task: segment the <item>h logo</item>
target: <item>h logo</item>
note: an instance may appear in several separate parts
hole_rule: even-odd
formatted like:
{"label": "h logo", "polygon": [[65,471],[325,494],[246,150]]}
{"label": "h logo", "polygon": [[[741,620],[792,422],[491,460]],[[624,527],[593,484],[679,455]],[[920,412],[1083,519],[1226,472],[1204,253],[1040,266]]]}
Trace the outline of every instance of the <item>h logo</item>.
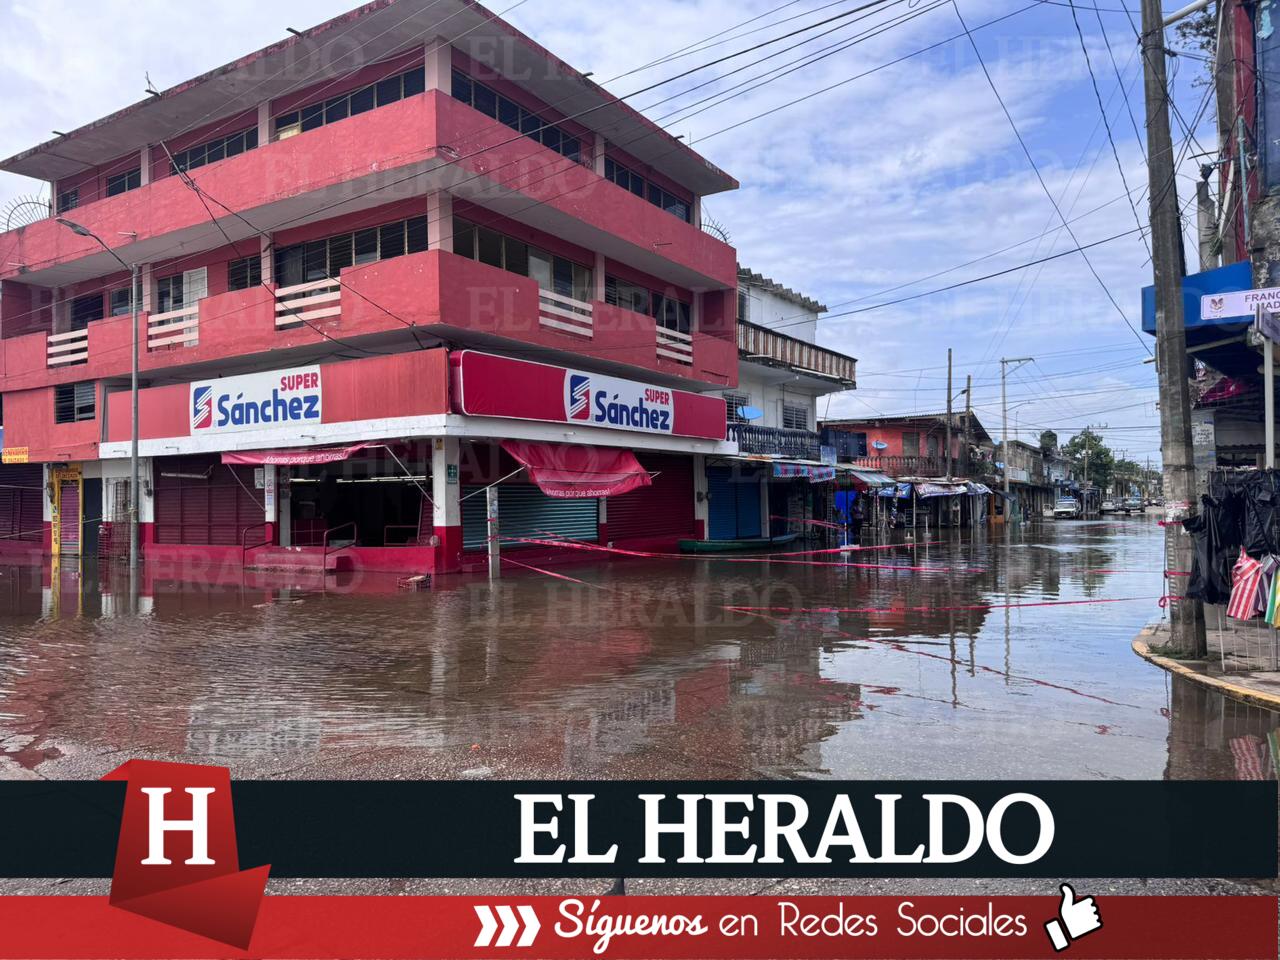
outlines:
{"label": "h logo", "polygon": [[213,787],[186,787],[185,792],[191,796],[192,810],[192,820],[165,820],[164,797],[172,791],[167,787],[141,787],[141,792],[147,795],[149,800],[148,821],[149,855],[139,862],[143,865],[169,865],[173,862],[165,857],[164,840],[167,832],[190,832],[192,836],[192,856],[184,862],[188,865],[215,865],[215,861],[208,857],[208,836],[209,830],[208,797],[216,791]]}

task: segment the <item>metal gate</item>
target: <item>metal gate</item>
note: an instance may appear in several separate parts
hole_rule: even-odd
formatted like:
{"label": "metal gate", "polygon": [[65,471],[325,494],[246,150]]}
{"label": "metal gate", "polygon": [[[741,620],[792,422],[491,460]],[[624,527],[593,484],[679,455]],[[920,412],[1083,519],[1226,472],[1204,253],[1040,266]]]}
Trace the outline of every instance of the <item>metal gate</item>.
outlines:
{"label": "metal gate", "polygon": [[761,484],[759,471],[749,467],[735,468],[717,466],[707,468],[709,502],[709,538],[715,540],[728,540],[761,537]]}
{"label": "metal gate", "polygon": [[636,539],[680,538],[693,536],[695,529],[693,470],[691,456],[646,454],[639,457],[642,466],[653,475],[651,485],[607,500],[606,530],[609,541],[614,542]]}
{"label": "metal gate", "polygon": [[[548,497],[534,484],[512,483],[499,485],[500,530],[503,537],[545,538],[548,533],[564,538],[594,542],[598,539],[598,499],[567,499]],[[461,502],[464,550],[481,550],[486,547],[487,533],[486,498],[481,486],[463,486],[461,495],[468,498]],[[504,549],[520,546],[516,544],[503,544]]]}
{"label": "metal gate", "polygon": [[55,556],[65,553],[79,555],[81,540],[82,478],[80,466],[54,467],[51,472],[51,480],[53,491],[52,516],[52,552]]}
{"label": "metal gate", "polygon": [[45,492],[44,471],[42,464],[14,464],[0,466],[0,537],[8,541],[42,542],[43,537],[43,504]]}

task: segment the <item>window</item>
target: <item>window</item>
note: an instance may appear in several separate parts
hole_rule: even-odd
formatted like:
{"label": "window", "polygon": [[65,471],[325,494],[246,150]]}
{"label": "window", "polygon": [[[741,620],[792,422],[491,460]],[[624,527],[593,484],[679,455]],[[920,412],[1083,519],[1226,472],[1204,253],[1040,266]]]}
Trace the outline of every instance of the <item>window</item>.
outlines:
{"label": "window", "polygon": [[646,199],[654,205],[686,222],[691,222],[692,204],[643,177],[611,158],[605,157],[605,178],[636,195]]}
{"label": "window", "polygon": [[[428,249],[428,217],[422,216],[278,249],[275,254],[275,278],[278,285],[283,287],[339,276],[341,270],[354,265],[363,265]],[[260,266],[252,279],[249,286],[260,282]]]}
{"label": "window", "polygon": [[[278,140],[287,138],[400,100],[425,91],[425,67],[419,66],[352,91],[278,116],[274,122],[274,137]],[[253,137],[256,145],[256,129]]]}
{"label": "window", "polygon": [[926,437],[926,443],[927,455],[931,458],[935,458],[939,456],[940,441],[937,435],[931,434]]}
{"label": "window", "polygon": [[71,423],[95,419],[96,413],[96,384],[92,381],[79,383],[58,385],[55,389],[55,404],[54,419],[57,424]]}
{"label": "window", "polygon": [[809,419],[807,406],[784,403],[782,407],[782,425],[784,429],[809,430]]}
{"label": "window", "polygon": [[157,296],[156,313],[166,313],[181,309],[184,305],[184,297],[183,274],[179,274],[168,277],[162,278],[157,281]]}
{"label": "window", "polygon": [[460,71],[455,70],[452,74],[451,92],[454,98],[471,106],[475,109],[570,159],[580,163],[585,162],[582,154],[580,141],[577,136],[566,131],[552,122],[543,119],[536,113],[525,108]]}
{"label": "window", "polygon": [[919,456],[920,451],[919,432],[903,432],[902,436],[903,452],[903,456]]}
{"label": "window", "polygon": [[104,315],[103,311],[104,303],[102,293],[83,296],[75,299],[71,302],[70,315],[71,326],[73,330],[83,330],[90,322],[102,319]]}
{"label": "window", "polygon": [[453,228],[453,253],[534,279],[540,288],[582,301],[589,301],[593,296],[593,272],[591,268],[577,263],[567,258],[553,255],[539,248],[491,229],[473,224],[461,218],[455,218]]}
{"label": "window", "polygon": [[691,308],[689,304],[669,295],[651,291],[645,287],[610,276],[605,277],[605,299],[607,303],[654,317],[660,327],[685,333],[691,332]]}
{"label": "window", "polygon": [[63,213],[78,207],[79,203],[79,193],[78,188],[65,191],[58,194],[56,209],[59,214]]}
{"label": "window", "polygon": [[684,333],[691,333],[691,309],[689,304],[670,297],[655,293],[653,299],[653,315],[659,327]]}
{"label": "window", "polygon": [[110,316],[115,317],[130,315],[132,311],[132,301],[130,297],[130,292],[128,286],[111,291],[110,296]]}
{"label": "window", "polygon": [[741,415],[740,409],[749,406],[750,400],[748,395],[736,393],[724,393],[723,397],[726,403],[726,415],[728,424],[740,424],[749,422],[747,418]]}
{"label": "window", "polygon": [[135,168],[127,172],[108,177],[106,184],[106,193],[108,197],[117,195],[141,187],[141,168]]}
{"label": "window", "polygon": [[227,266],[228,278],[227,286],[230,291],[247,289],[261,284],[261,258],[257,256],[251,256],[229,262]]}
{"label": "window", "polygon": [[258,148],[258,131],[255,126],[224,137],[209,141],[173,155],[171,166],[172,172],[186,171]]}
{"label": "window", "polygon": [[744,322],[748,320],[748,297],[747,292],[743,289],[739,289],[737,296],[737,318],[738,322]]}

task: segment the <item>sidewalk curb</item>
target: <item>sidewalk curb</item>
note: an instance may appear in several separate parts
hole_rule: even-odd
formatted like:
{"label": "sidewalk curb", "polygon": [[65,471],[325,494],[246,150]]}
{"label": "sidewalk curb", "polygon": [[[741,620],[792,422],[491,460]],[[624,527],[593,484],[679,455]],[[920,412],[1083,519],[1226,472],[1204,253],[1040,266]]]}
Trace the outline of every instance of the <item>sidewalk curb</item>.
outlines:
{"label": "sidewalk curb", "polygon": [[1171,673],[1176,674],[1224,695],[1248,704],[1280,712],[1280,696],[1257,691],[1214,676],[1207,675],[1192,669],[1182,662],[1152,652],[1147,640],[1155,631],[1148,626],[1131,643],[1132,651],[1145,660]]}

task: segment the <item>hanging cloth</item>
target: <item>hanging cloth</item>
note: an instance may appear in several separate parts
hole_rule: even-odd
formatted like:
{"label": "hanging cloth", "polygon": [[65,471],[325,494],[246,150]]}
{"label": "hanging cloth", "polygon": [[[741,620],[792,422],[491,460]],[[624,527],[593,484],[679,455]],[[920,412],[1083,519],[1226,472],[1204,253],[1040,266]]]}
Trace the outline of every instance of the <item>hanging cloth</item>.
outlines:
{"label": "hanging cloth", "polygon": [[1227,609],[1227,617],[1238,620],[1248,620],[1255,616],[1255,599],[1261,574],[1261,563],[1248,555],[1242,547],[1233,571],[1233,579],[1230,599]]}

